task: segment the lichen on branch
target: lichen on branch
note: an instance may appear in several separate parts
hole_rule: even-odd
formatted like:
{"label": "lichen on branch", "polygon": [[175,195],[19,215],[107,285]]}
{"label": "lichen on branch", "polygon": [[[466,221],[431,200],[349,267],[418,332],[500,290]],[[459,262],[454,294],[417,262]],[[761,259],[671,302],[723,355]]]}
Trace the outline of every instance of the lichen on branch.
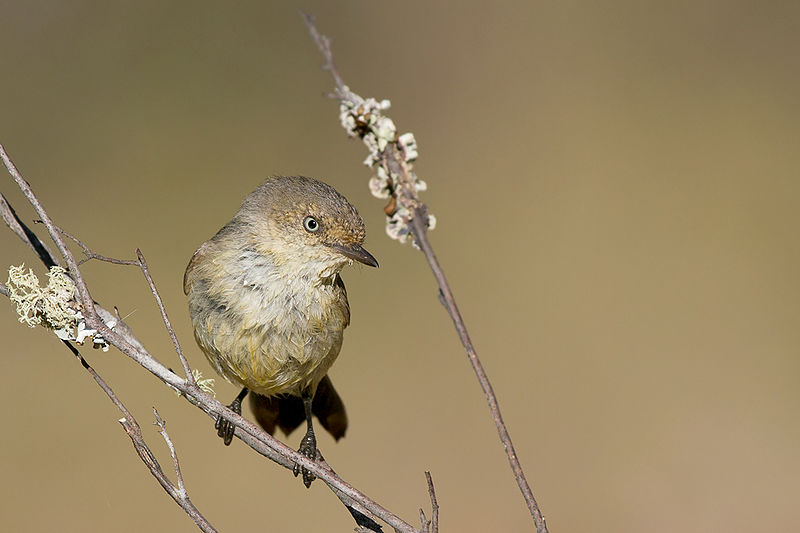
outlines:
{"label": "lichen on branch", "polygon": [[91,338],[93,347],[108,351],[109,345],[95,330],[86,327],[80,304],[75,298],[76,286],[62,267],[52,266],[47,274],[49,280],[47,285],[42,287],[36,274],[30,268],[26,273],[24,264],[10,267],[7,283],[10,299],[16,306],[19,321],[31,327],[42,325],[50,329],[61,339],[83,344],[87,338]]}
{"label": "lichen on branch", "polygon": [[[346,86],[337,91],[340,102],[340,122],[349,137],[359,137],[370,152],[363,163],[370,168],[375,168],[376,174],[369,181],[370,192],[378,198],[391,200],[385,209],[386,217],[386,232],[391,238],[405,243],[411,232],[409,224],[415,207],[418,202],[418,192],[427,190],[427,184],[418,178],[413,171],[413,163],[419,155],[415,136],[410,132],[399,135],[393,120],[382,113],[391,107],[390,101],[386,99],[379,101],[374,98],[364,98],[352,92]],[[399,172],[387,163],[386,152],[393,149],[399,156],[404,172]],[[427,229],[434,229],[437,221],[432,214],[427,213]]]}

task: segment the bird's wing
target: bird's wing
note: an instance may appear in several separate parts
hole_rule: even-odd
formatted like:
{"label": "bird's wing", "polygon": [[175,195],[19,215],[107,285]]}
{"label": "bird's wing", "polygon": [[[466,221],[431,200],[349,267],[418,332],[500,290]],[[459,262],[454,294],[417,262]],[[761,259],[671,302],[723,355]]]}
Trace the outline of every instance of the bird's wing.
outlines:
{"label": "bird's wing", "polygon": [[206,241],[195,251],[184,273],[183,286],[184,293],[188,294],[191,282],[190,281],[192,272],[197,265],[201,262],[205,255],[209,250],[211,245],[210,241]]}
{"label": "bird's wing", "polygon": [[343,309],[344,309],[346,318],[345,323],[345,327],[349,326],[350,320],[350,311],[346,288],[342,279],[340,275],[337,275],[336,279],[335,284],[340,290],[338,293],[339,302]]}

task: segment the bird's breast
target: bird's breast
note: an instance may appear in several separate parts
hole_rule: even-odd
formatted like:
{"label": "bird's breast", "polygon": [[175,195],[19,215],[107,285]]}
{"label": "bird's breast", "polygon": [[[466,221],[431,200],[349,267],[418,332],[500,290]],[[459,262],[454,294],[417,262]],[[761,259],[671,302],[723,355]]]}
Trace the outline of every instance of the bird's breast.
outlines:
{"label": "bird's breast", "polygon": [[215,369],[230,381],[267,396],[283,393],[299,394],[303,388],[317,383],[325,374],[339,353],[348,317],[346,298],[342,298],[342,288],[334,283],[320,283],[295,271],[288,272],[264,261],[245,261],[246,269],[216,277],[214,269],[200,270],[189,291],[190,313],[198,343]]}

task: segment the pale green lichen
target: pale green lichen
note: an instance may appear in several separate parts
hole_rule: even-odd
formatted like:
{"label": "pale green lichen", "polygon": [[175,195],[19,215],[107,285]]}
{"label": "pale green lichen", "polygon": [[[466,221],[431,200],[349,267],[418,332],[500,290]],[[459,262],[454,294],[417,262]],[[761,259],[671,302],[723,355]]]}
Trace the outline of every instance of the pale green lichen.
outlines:
{"label": "pale green lichen", "polygon": [[11,301],[16,305],[19,321],[31,327],[43,324],[54,330],[73,329],[77,328],[77,306],[74,299],[75,291],[75,286],[62,267],[53,266],[48,273],[49,281],[47,287],[41,287],[38,278],[30,268],[25,272],[24,264],[19,266],[10,266],[7,284],[9,289]]}
{"label": "pale green lichen", "polygon": [[94,347],[100,347],[105,351],[109,351],[108,343],[93,329],[87,328],[80,310],[80,306],[75,299],[76,287],[62,267],[52,266],[47,275],[49,279],[47,286],[42,287],[37,277],[30,268],[26,273],[24,265],[9,267],[8,287],[11,301],[16,305],[19,321],[31,327],[42,325],[52,330],[60,339],[72,341],[83,344],[87,338],[91,339]]}
{"label": "pale green lichen", "polygon": [[[202,372],[198,369],[192,369],[192,374],[196,383],[201,390],[216,398],[216,393],[214,389],[215,382],[215,378],[204,378]],[[195,403],[197,405],[195,400],[191,397],[186,395],[181,391],[179,389],[168,383],[167,385],[174,390],[177,395],[186,397],[191,403]]]}
{"label": "pale green lichen", "polygon": [[214,378],[203,378],[201,371],[197,369],[193,369],[192,373],[197,384],[200,389],[214,397],[216,397],[216,394],[214,390],[215,380]]}

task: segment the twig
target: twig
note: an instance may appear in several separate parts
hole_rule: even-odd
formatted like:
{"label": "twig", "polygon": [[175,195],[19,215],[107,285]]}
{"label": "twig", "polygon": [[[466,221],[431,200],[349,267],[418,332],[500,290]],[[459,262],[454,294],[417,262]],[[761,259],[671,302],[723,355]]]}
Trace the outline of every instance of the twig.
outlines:
{"label": "twig", "polygon": [[502,417],[496,396],[487,375],[471,341],[469,334],[443,272],[427,237],[427,230],[423,225],[421,216],[415,216],[412,222],[416,241],[425,255],[438,283],[449,313],[486,397],[488,402],[492,417],[495,422],[500,439],[504,446],[513,473],[532,515],[538,531],[547,532],[546,524],[530,488],[516,454],[512,441]]}
{"label": "twig", "polygon": [[174,446],[166,430],[166,423],[159,414],[156,408],[153,406],[153,411],[156,421],[153,423],[159,428],[159,432],[165,441],[170,451],[176,475],[178,493],[184,498],[188,498],[184,483],[183,477],[176,451]]}
{"label": "twig", "polygon": [[176,335],[167,315],[165,307],[151,275],[146,261],[141,251],[137,247],[136,251],[138,260],[138,265],[142,271],[146,279],[159,308],[162,318],[185,372],[186,378],[191,384],[195,384],[195,379],[187,359],[183,353]]}
{"label": "twig", "polygon": [[[150,354],[127,326],[114,315],[93,301],[75,259],[63,241],[61,233],[36,197],[31,188],[14,165],[2,145],[0,145],[0,156],[9,172],[47,228],[50,235],[64,259],[78,291],[78,299],[83,307],[86,325],[95,330],[106,340],[161,380],[180,392],[192,403],[214,418],[221,415],[234,424],[237,429],[234,434],[259,453],[290,470],[296,462],[313,473],[328,486],[352,513],[353,509],[371,519],[382,520],[400,533],[418,533],[418,530],[343,480],[323,461],[312,461],[271,436],[251,422],[238,415],[199,388],[195,382],[179,377]],[[32,248],[36,249],[38,238],[32,232],[22,239]],[[148,455],[137,451],[144,461]],[[113,322],[113,328],[106,325]]]}
{"label": "twig", "polygon": [[[53,226],[58,232],[72,241],[81,248],[85,256],[85,257],[78,262],[78,266],[82,265],[87,262],[94,259],[104,262],[120,265],[138,265],[138,262],[134,260],[124,260],[108,257],[94,252],[87,247],[83,242],[60,227],[53,224]],[[43,220],[35,220],[34,223],[43,223]]]}
{"label": "twig", "polygon": [[[198,526],[202,531],[215,533],[216,530],[191,502],[185,489],[178,465],[175,450],[164,430],[162,434],[169,445],[178,475],[178,487],[174,486],[165,474],[144,440],[139,424],[123,403],[119,399],[111,388],[97,372],[88,363],[74,346],[68,340],[63,342],[123,415],[119,421],[125,430],[138,454],[151,473],[165,490]],[[157,419],[162,423],[163,422],[156,412]]]}
{"label": "twig", "polygon": [[[374,130],[371,125],[380,119],[378,111],[372,112],[373,122],[360,123],[366,104],[365,99],[352,92],[340,76],[335,66],[329,39],[317,31],[312,16],[301,12],[309,32],[323,56],[324,62],[323,68],[332,74],[336,88],[336,94],[341,104],[354,110],[356,127],[348,130],[348,134],[360,136],[371,147],[374,160],[393,181],[388,186],[392,196],[386,216],[391,216],[398,204],[406,209],[411,216],[403,221],[414,238],[416,245],[422,250],[439,285],[440,294],[453,321],[459,337],[485,395],[501,441],[506,452],[512,471],[539,533],[547,533],[547,526],[523,471],[506,426],[502,418],[496,396],[475,349],[446,278],[427,236],[429,221],[426,205],[419,200],[415,184],[419,182],[410,170],[408,161],[412,159],[405,154],[405,149],[399,145],[398,137]],[[376,139],[383,141],[386,145],[382,149]],[[372,134],[369,144],[366,138]]]}
{"label": "twig", "polygon": [[330,39],[317,31],[313,15],[300,11],[300,13],[312,38],[323,56],[325,62],[322,68],[330,72],[334,80],[339,96],[344,96],[349,90],[340,76],[333,60],[333,56],[332,52]]}
{"label": "twig", "polygon": [[438,533],[438,525],[439,509],[438,502],[436,496],[433,482],[431,474],[428,470],[425,474],[429,493],[431,501],[432,510],[431,527],[431,533]]}
{"label": "twig", "polygon": [[185,488],[182,490],[175,486],[164,473],[159,464],[147,446],[143,439],[140,428],[136,422],[126,417],[119,419],[120,423],[126,431],[132,442],[137,453],[168,494],[174,499],[195,522],[202,531],[216,533],[216,529],[202,516],[191,501],[186,493]]}

